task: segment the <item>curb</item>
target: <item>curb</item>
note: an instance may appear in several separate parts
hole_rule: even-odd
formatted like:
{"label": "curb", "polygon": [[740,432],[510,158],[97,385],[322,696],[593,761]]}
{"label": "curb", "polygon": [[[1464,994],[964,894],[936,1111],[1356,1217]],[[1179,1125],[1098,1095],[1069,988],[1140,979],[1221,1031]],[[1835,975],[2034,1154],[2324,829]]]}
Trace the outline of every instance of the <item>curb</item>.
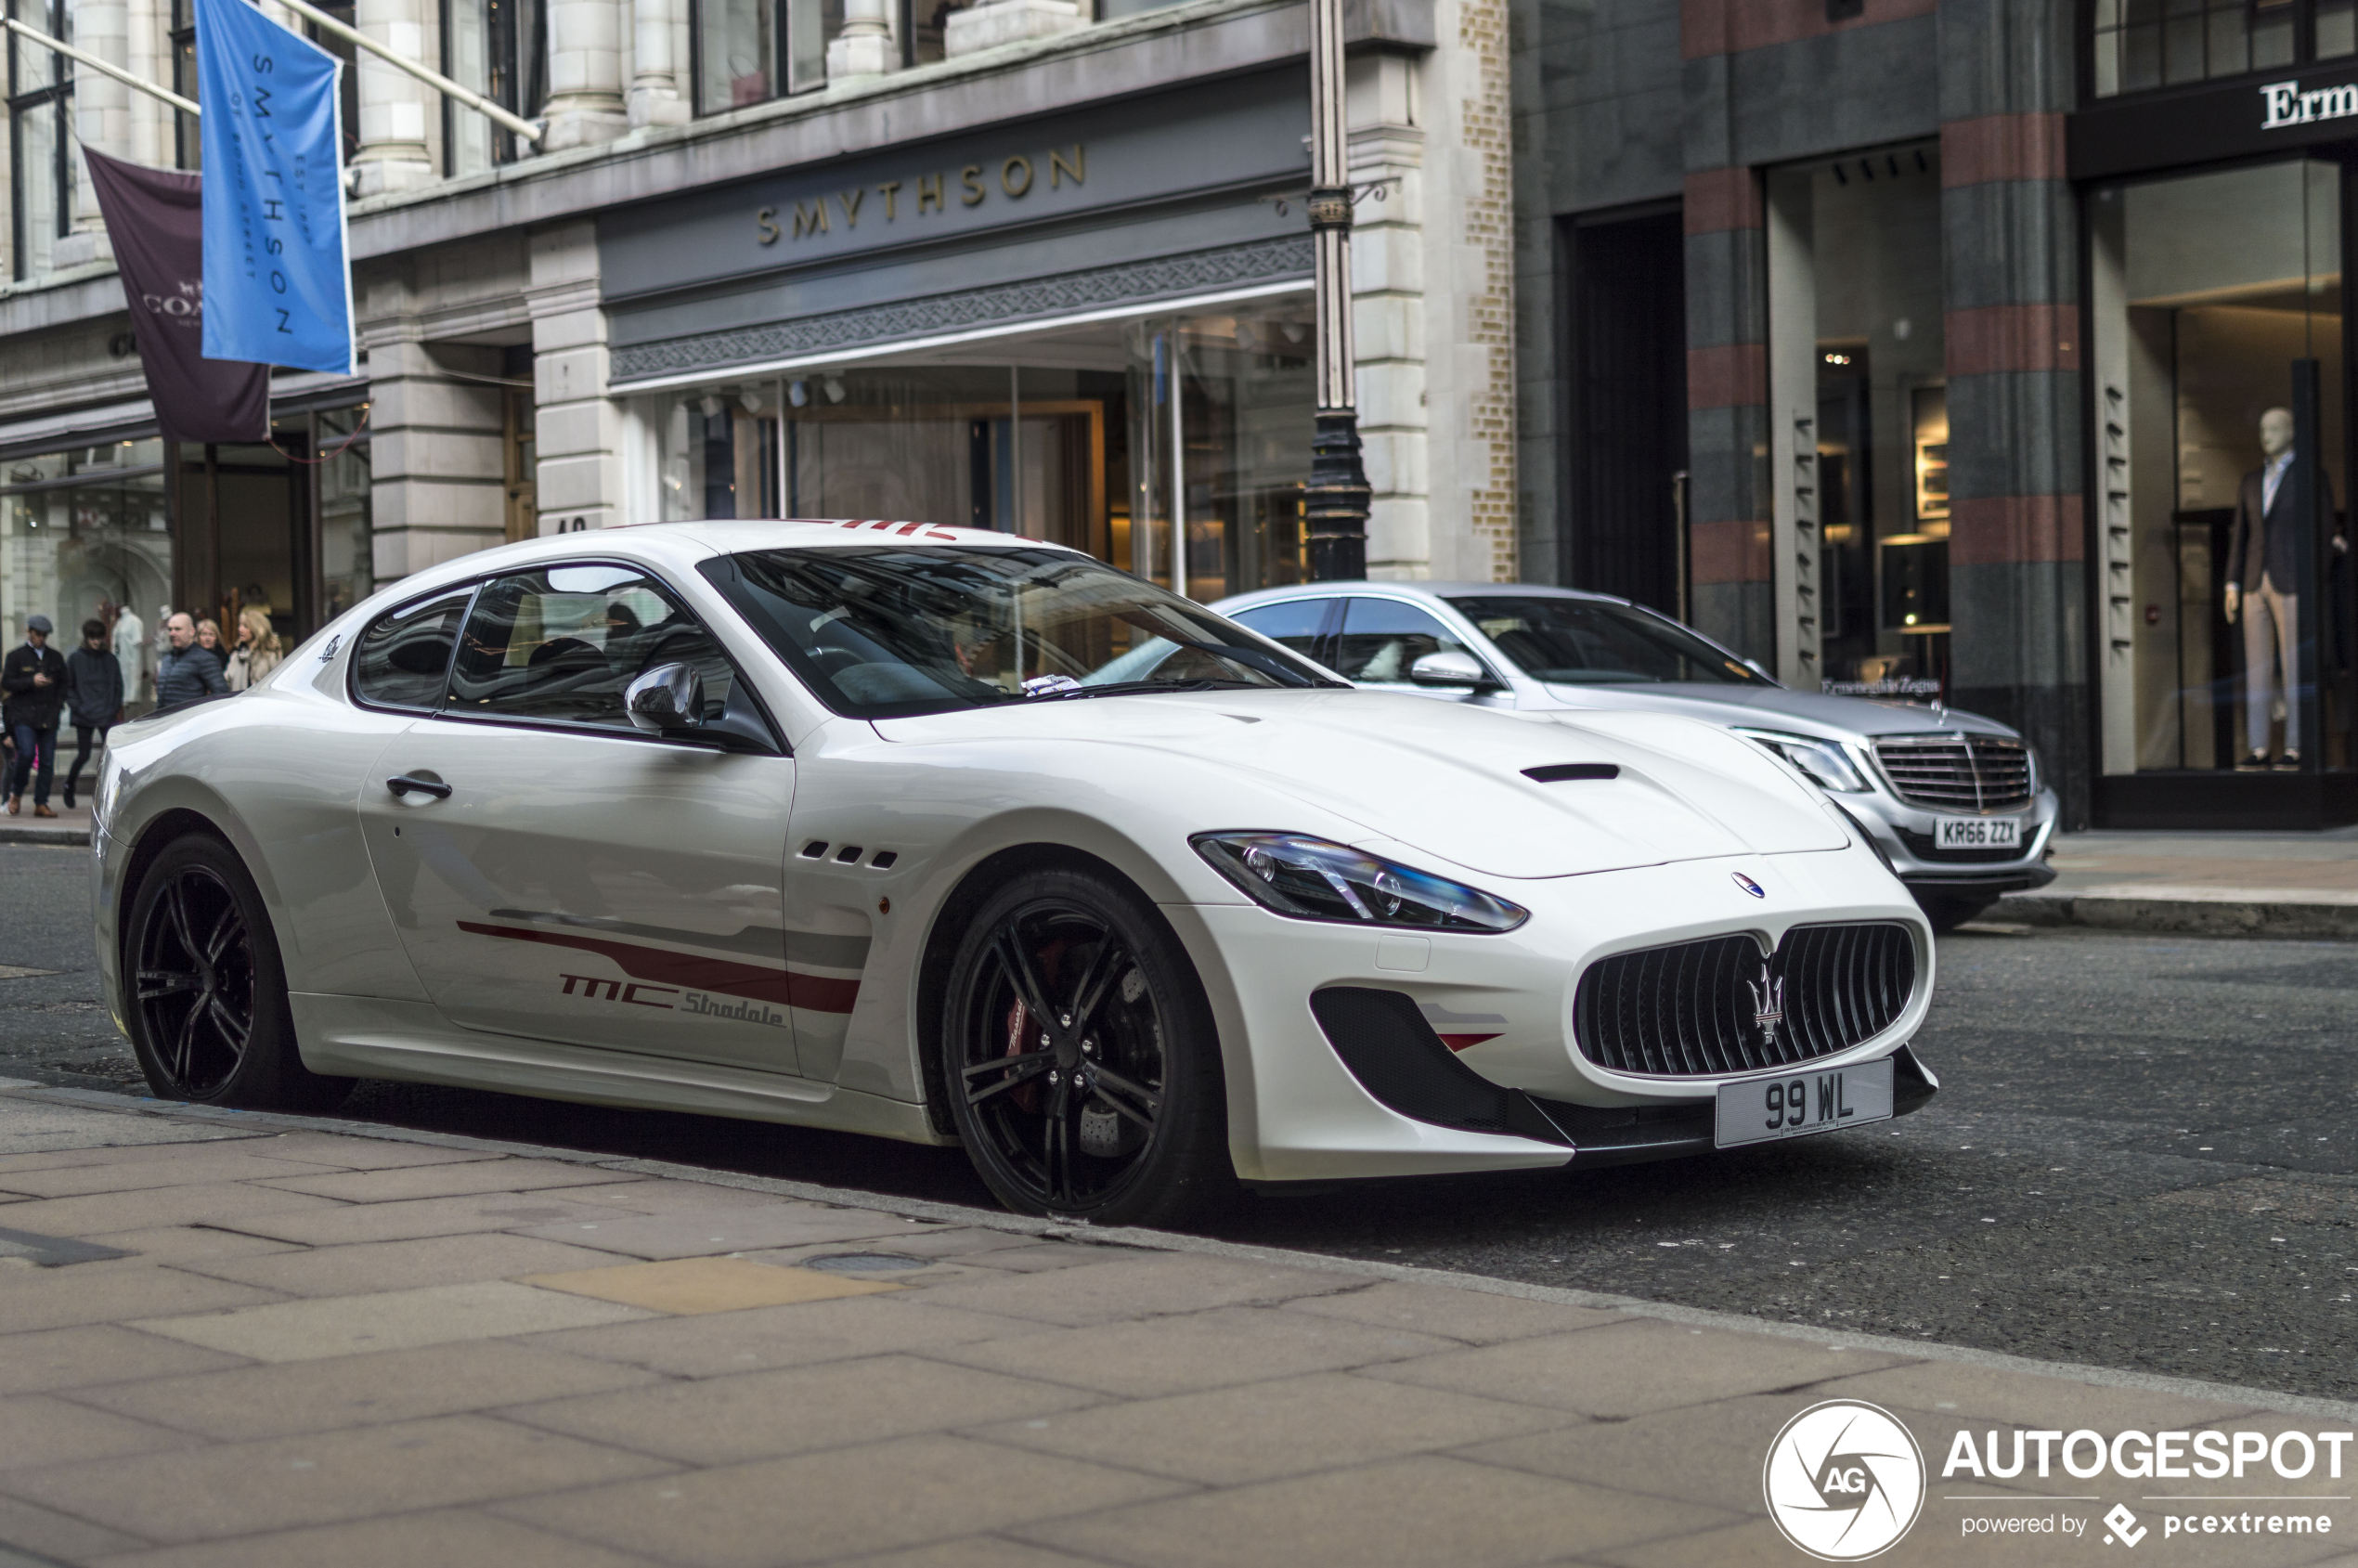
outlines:
{"label": "curb", "polygon": [[52,1088],[0,1077],[0,1096],[222,1123],[227,1131],[258,1136],[280,1131],[307,1131],[566,1162],[664,1179],[690,1181],[930,1222],[1084,1244],[1183,1253],[1466,1290],[1648,1317],[1690,1327],[1763,1334],[1845,1350],[1859,1350],[2212,1402],[2239,1402],[2253,1408],[2358,1423],[2358,1404],[2177,1377],[2048,1361],[1967,1347],[1764,1319],[1618,1295],[1544,1286],[1501,1278],[1130,1227],[1103,1227],[654,1160],[334,1119],[237,1110],[143,1099],[89,1090]]}
{"label": "curb", "polygon": [[2358,897],[2270,897],[2265,889],[2157,888],[2149,894],[2127,888],[2100,888],[2074,894],[2019,893],[2004,895],[1991,914],[2036,927],[2069,927],[2135,933],[2358,940]]}
{"label": "curb", "polygon": [[56,847],[87,847],[91,841],[88,829],[71,827],[47,827],[8,824],[0,826],[0,845],[35,845]]}

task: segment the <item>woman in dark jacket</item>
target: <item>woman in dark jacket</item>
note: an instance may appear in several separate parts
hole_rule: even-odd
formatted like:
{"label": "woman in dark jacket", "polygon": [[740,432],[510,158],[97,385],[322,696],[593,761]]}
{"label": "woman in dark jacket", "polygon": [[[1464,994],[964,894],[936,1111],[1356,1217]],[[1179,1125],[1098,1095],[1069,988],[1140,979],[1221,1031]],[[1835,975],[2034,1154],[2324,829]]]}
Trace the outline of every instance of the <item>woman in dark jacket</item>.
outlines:
{"label": "woman in dark jacket", "polygon": [[108,731],[120,718],[124,700],[121,667],[110,649],[108,629],[104,622],[94,617],[82,624],[83,643],[67,657],[66,706],[75,732],[77,748],[65,782],[63,803],[69,811],[74,808],[81,773],[95,746],[103,751]]}

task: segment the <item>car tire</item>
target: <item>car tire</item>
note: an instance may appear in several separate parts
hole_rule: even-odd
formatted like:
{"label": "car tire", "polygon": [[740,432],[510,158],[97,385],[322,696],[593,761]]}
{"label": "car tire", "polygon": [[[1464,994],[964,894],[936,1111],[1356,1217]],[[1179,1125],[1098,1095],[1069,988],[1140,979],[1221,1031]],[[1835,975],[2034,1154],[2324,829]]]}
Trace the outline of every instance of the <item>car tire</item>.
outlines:
{"label": "car tire", "polygon": [[1160,914],[1126,885],[1087,870],[1044,869],[1020,875],[993,892],[975,913],[950,965],[942,1021],[943,1076],[956,1129],[978,1174],[1003,1204],[1015,1212],[1102,1224],[1173,1227],[1230,1201],[1238,1188],[1227,1140],[1224,1074],[1216,1029],[1194,967]]}
{"label": "car tire", "polygon": [[1977,918],[1998,901],[1995,896],[1920,895],[1917,901],[1936,934],[1947,934]]}
{"label": "car tire", "polygon": [[314,1111],[330,1108],[349,1093],[353,1080],[315,1074],[303,1066],[297,1049],[281,960],[264,902],[240,856],[219,839],[197,833],[177,838],[162,850],[134,890],[123,952],[123,989],[135,1052],[152,1091],[161,1098],[247,1108]]}

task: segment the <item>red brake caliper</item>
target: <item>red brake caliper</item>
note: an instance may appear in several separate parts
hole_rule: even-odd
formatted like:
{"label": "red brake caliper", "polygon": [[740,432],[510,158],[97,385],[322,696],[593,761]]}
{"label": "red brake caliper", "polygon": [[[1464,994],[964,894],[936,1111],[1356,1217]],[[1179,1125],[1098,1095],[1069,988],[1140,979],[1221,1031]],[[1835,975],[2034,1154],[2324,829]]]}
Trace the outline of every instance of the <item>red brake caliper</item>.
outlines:
{"label": "red brake caliper", "polygon": [[[1024,1054],[1026,1037],[1029,1032],[1030,1017],[1025,1004],[1018,999],[1012,1004],[1007,1023],[1007,1056],[1016,1056]],[[1037,1114],[1039,1083],[1034,1080],[1018,1085],[1008,1093],[1008,1096],[1027,1114]]]}

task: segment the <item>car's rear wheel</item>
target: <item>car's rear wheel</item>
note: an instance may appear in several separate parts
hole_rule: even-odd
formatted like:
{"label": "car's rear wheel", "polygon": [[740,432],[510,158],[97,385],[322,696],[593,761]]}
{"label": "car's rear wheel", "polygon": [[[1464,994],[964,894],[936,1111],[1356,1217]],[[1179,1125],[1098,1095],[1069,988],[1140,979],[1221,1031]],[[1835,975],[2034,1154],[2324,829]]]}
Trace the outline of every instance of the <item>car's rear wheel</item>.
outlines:
{"label": "car's rear wheel", "polygon": [[1056,869],[1024,874],[996,891],[977,913],[950,966],[942,1036],[949,1096],[957,1129],[980,1176],[1003,1203],[1018,1212],[1115,1224],[1172,1225],[1201,1213],[1235,1193],[1218,1040],[1199,982],[1175,937],[1149,903],[1111,879],[1083,871]]}
{"label": "car's rear wheel", "polygon": [[150,1086],[160,1097],[244,1108],[307,1110],[327,1108],[345,1096],[352,1081],[312,1073],[302,1065],[297,1050],[280,959],[261,898],[241,861],[227,845],[205,835],[189,835],[168,844],[141,879],[132,900],[123,981],[134,1047]]}

